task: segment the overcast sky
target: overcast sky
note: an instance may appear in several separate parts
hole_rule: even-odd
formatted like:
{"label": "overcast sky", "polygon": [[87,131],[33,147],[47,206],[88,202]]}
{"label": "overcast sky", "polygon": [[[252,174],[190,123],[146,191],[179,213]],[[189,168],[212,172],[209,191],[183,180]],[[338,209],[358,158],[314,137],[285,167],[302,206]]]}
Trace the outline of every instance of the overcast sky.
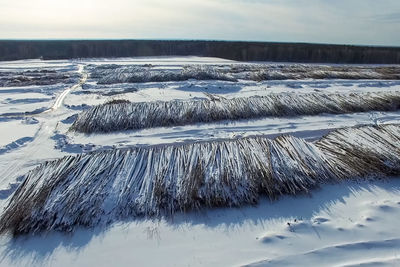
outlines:
{"label": "overcast sky", "polygon": [[204,39],[303,42],[378,45],[393,45],[400,46],[400,0],[171,0],[48,0],[0,0],[0,38],[5,39],[56,39],[82,38],[99,39]]}

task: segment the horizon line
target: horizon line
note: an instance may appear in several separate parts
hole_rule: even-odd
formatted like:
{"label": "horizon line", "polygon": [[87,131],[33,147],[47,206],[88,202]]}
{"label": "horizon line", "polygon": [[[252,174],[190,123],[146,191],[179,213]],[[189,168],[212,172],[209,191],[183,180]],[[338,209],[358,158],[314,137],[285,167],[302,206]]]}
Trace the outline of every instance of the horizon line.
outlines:
{"label": "horizon line", "polygon": [[309,42],[303,41],[271,41],[249,40],[244,40],[222,39],[197,39],[173,38],[169,39],[165,38],[156,39],[150,38],[97,38],[26,38],[0,38],[0,41],[172,41],[211,42],[230,42],[253,43],[259,43],[282,44],[296,44],[319,45],[324,45],[345,46],[368,47],[396,48],[400,48],[400,45],[384,45],[362,44],[340,43]]}

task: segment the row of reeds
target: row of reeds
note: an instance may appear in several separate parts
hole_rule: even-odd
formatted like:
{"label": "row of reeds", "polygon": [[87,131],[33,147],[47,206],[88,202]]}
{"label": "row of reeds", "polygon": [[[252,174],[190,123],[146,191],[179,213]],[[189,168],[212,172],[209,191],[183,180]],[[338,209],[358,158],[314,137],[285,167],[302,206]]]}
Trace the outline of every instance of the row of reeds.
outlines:
{"label": "row of reeds", "polygon": [[365,66],[343,65],[316,65],[294,64],[245,64],[223,65],[187,65],[180,69],[168,69],[154,68],[153,66],[123,65],[113,65],[89,66],[88,69],[92,78],[96,79],[99,84],[130,83],[157,82],[182,81],[191,79],[202,80],[222,80],[227,81],[250,80],[256,81],[271,80],[302,79],[379,79],[396,80],[400,79],[400,67],[396,66]]}
{"label": "row of reeds", "polygon": [[163,69],[157,69],[145,66],[127,66],[105,65],[107,66],[93,67],[89,67],[88,70],[90,71],[91,77],[97,80],[98,84],[130,83],[160,82],[177,81],[183,81],[192,79],[201,80],[212,80],[237,81],[233,76],[225,72],[211,66],[205,65],[200,65],[186,66],[179,70]]}
{"label": "row of reeds", "polygon": [[12,87],[21,86],[44,85],[52,85],[62,83],[64,84],[75,83],[79,80],[79,75],[75,72],[69,71],[61,72],[53,70],[48,70],[45,69],[41,70],[30,71],[16,72],[4,72],[0,71],[0,87]]}
{"label": "row of reeds", "polygon": [[132,103],[128,102],[98,105],[80,113],[71,127],[72,130],[84,133],[97,133],[157,127],[184,125],[196,123],[206,123],[224,120],[231,120],[250,119],[273,116],[286,116],[315,115],[324,113],[339,114],[372,111],[390,111],[397,110],[400,106],[400,91],[391,91],[389,92],[365,93],[334,93],[330,94],[320,93],[306,93],[302,94],[288,93],[271,94],[266,96],[241,97],[229,99],[222,98],[193,100],[182,100]]}
{"label": "row of reeds", "polygon": [[70,156],[44,163],[28,173],[0,218],[0,233],[11,233],[15,235],[44,232],[52,230],[71,231],[80,226],[91,227],[134,217],[171,215],[176,212],[194,210],[206,207],[229,207],[256,203],[263,194],[274,200],[279,195],[304,193],[322,183],[348,179],[355,179],[368,176],[400,175],[400,125],[384,125],[382,126],[366,126],[336,130],[314,143],[289,136],[281,136],[273,140],[262,137],[252,137],[228,140],[117,149]]}

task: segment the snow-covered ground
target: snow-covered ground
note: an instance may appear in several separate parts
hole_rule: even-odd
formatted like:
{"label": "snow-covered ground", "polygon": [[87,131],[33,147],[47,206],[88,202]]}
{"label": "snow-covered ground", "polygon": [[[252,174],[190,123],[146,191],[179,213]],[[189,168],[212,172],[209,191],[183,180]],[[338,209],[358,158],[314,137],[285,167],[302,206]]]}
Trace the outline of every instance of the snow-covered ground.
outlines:
{"label": "snow-covered ground", "polygon": [[121,266],[239,266],[249,264],[256,266],[348,266],[362,264],[392,266],[400,265],[400,239],[397,222],[400,218],[400,180],[363,183],[345,183],[337,185],[327,185],[310,196],[286,197],[272,203],[264,199],[257,207],[244,207],[240,209],[217,209],[198,214],[178,215],[171,220],[151,221],[134,221],[114,225],[106,230],[80,230],[69,237],[54,233],[40,237],[28,237],[12,242],[6,240],[2,241],[2,266],[108,266],[112,265]]}
{"label": "snow-covered ground", "polygon": [[[273,202],[266,199],[255,207],[245,207],[238,209],[214,209],[199,213],[179,214],[171,218],[159,220],[137,220],[111,225],[109,229],[82,229],[68,236],[57,233],[52,233],[39,237],[25,237],[15,240],[5,237],[0,240],[0,266],[7,266],[93,266],[235,266],[248,265],[261,266],[314,266],[385,265],[392,266],[400,265],[400,238],[396,223],[400,218],[400,181],[394,178],[389,180],[349,182],[333,185],[325,185],[308,196],[285,197]],[[8,72],[47,69],[63,72],[75,72],[83,78],[74,84],[59,84],[36,86],[0,87],[0,207],[4,207],[20,181],[19,177],[42,162],[66,155],[116,147],[223,139],[241,136],[263,135],[271,138],[285,133],[310,140],[317,139],[333,129],[364,124],[377,124],[400,123],[400,111],[355,113],[349,114],[268,118],[189,125],[176,127],[163,127],[106,134],[87,135],[68,131],[77,113],[92,106],[112,100],[125,99],[135,102],[182,99],[208,98],[210,93],[228,98],[243,97],[276,93],[294,93],[299,94],[315,92],[342,93],[400,91],[400,82],[395,80],[307,80],[255,81],[241,80],[237,82],[223,81],[202,81],[192,80],[182,81],[100,85],[86,73],[85,66],[106,64],[129,65],[151,64],[158,69],[178,69],[187,64],[231,65],[240,63],[214,58],[186,57],[163,57],[159,58],[141,58],[70,60],[51,61],[29,60],[0,63],[0,71]]]}

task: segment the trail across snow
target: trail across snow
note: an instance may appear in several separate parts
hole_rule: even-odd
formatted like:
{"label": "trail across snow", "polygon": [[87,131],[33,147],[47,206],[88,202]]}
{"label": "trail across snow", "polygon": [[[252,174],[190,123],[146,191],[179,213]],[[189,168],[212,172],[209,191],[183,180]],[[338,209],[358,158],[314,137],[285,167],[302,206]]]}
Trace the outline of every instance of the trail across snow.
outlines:
{"label": "trail across snow", "polygon": [[[64,106],[63,105],[64,100],[70,92],[82,86],[87,81],[88,74],[84,72],[84,65],[80,64],[78,70],[82,77],[79,82],[71,87],[65,89],[56,99],[51,108],[48,109],[40,113],[32,115],[27,115],[24,117],[34,117],[38,122],[39,126],[37,131],[29,140],[29,141],[16,148],[19,148],[9,161],[9,154],[0,155],[0,161],[4,162],[3,166],[0,165],[0,177],[7,177],[0,182],[0,192],[12,192],[8,189],[13,186],[13,180],[14,180],[28,170],[33,164],[37,164],[43,156],[46,158],[51,155],[55,156],[62,154],[58,153],[54,153],[54,147],[53,142],[49,141],[54,134],[59,122],[65,115],[65,111],[59,109]],[[31,158],[35,161],[27,164],[26,158]],[[3,195],[4,199],[7,195]]]}
{"label": "trail across snow", "polygon": [[73,86],[68,88],[61,93],[56,99],[52,107],[49,109],[43,112],[44,113],[46,113],[57,110],[59,108],[63,105],[63,102],[67,95],[72,91],[83,85],[85,83],[86,83],[88,76],[88,74],[84,72],[84,65],[79,65],[78,74],[79,72],[82,76],[78,84],[73,85]]}

